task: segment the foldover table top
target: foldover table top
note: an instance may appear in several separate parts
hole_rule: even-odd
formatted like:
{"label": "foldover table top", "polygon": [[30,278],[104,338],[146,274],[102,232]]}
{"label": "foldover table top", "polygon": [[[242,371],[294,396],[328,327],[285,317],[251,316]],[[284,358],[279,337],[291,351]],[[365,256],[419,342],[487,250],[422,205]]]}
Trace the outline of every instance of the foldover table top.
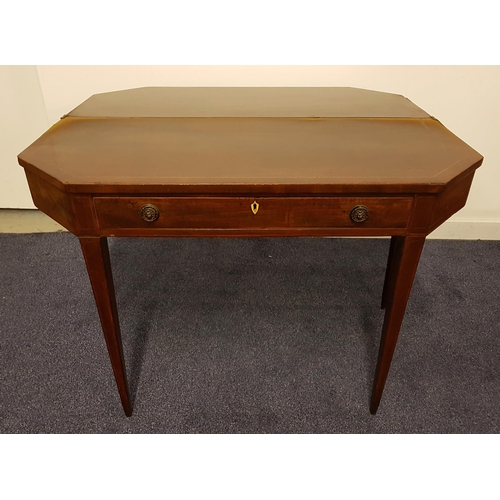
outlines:
{"label": "foldover table top", "polygon": [[19,155],[20,165],[44,177],[57,187],[68,192],[139,192],[143,194],[155,192],[213,194],[227,191],[253,193],[382,193],[402,192],[437,193],[443,191],[446,184],[459,175],[474,170],[482,160],[481,156],[432,117],[403,96],[353,88],[177,88],[151,87],[95,95],[66,115],[38,140]]}
{"label": "foldover table top", "polygon": [[35,205],[76,235],[80,240],[124,412],[129,416],[132,412],[107,243],[107,236],[221,237],[316,236],[391,236],[391,240],[381,304],[385,314],[370,407],[371,414],[377,413],[418,263],[427,235],[465,205],[476,169],[484,158],[439,122],[403,96],[350,88],[160,88],[152,87],[94,95],[64,117],[17,157],[24,168]]}

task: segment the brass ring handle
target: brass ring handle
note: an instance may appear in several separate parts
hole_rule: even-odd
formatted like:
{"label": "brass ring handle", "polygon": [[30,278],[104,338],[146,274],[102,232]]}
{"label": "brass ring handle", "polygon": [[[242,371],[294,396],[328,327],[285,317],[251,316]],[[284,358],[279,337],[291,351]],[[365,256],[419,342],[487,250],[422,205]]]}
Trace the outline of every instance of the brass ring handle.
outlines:
{"label": "brass ring handle", "polygon": [[358,205],[353,208],[350,213],[350,217],[353,222],[357,223],[361,223],[367,220],[368,219],[369,211],[367,207],[363,205]]}
{"label": "brass ring handle", "polygon": [[140,210],[140,213],[143,220],[147,222],[152,222],[156,221],[159,217],[159,211],[157,207],[155,205],[151,204],[147,204],[143,206],[142,206]]}

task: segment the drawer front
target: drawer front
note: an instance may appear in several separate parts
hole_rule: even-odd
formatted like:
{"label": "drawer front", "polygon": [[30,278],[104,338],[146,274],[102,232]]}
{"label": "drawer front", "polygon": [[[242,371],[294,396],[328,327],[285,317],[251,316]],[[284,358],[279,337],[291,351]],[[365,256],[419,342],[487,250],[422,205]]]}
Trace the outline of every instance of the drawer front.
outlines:
{"label": "drawer front", "polygon": [[363,228],[403,228],[407,226],[413,199],[409,197],[261,197],[254,198],[242,197],[95,197],[94,201],[100,229],[154,228],[189,229],[240,229],[293,228]]}

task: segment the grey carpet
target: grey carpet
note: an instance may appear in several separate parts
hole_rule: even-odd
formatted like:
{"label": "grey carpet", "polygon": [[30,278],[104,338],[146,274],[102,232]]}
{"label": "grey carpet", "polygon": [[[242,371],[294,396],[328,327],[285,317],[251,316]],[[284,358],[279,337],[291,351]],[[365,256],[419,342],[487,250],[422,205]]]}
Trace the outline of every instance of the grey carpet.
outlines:
{"label": "grey carpet", "polygon": [[109,239],[123,339],[134,407],[133,417],[127,419],[122,412],[78,241],[69,233],[0,236],[0,432],[5,433],[497,433],[500,429],[500,241],[428,241],[423,253],[385,392],[377,416],[370,416],[368,408],[383,315],[379,307],[389,240],[377,239]]}

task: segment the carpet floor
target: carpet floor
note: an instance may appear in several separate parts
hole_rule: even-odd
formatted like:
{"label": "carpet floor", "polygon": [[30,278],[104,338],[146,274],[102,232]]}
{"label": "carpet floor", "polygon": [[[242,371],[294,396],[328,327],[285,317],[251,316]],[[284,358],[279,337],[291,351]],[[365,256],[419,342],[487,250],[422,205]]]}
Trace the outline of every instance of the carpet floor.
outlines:
{"label": "carpet floor", "polygon": [[496,433],[500,432],[500,241],[428,241],[424,249],[382,401],[377,416],[369,415],[369,402],[383,317],[380,305],[389,239],[109,239],[109,243],[126,360],[133,403],[133,416],[123,415],[78,240],[69,233],[0,235],[0,433]]}

